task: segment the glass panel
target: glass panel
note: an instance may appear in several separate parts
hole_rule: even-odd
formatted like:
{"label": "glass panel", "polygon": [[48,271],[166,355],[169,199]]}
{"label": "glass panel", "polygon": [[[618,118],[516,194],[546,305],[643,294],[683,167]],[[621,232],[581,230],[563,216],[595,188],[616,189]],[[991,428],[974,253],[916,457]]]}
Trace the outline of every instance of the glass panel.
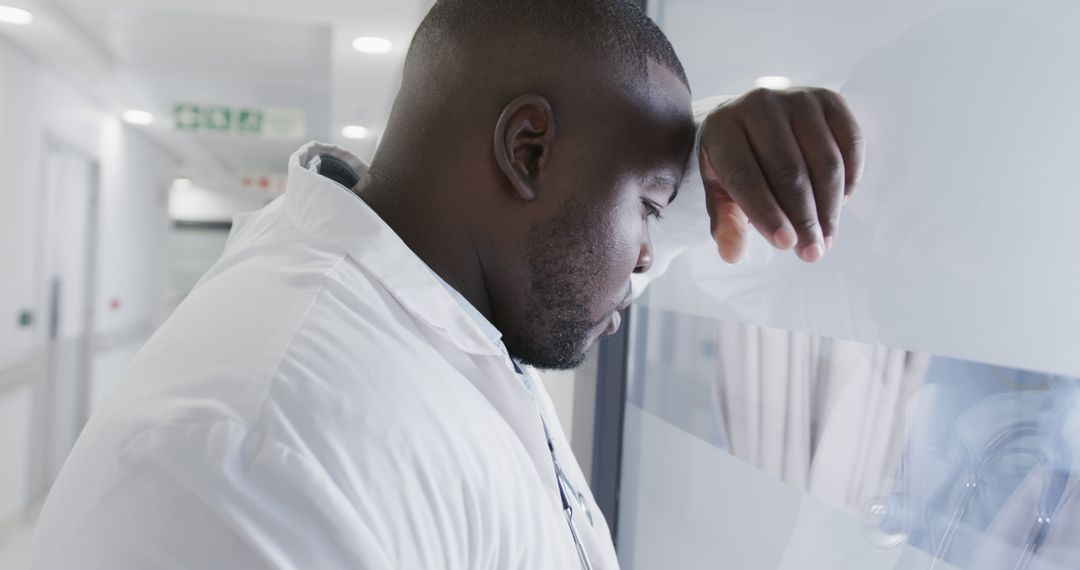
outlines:
{"label": "glass panel", "polygon": [[[806,264],[755,237],[743,262],[723,265],[703,230],[701,246],[683,254],[634,306],[616,544],[625,568],[733,568],[741,570],[931,569],[1080,569],[1080,482],[1074,460],[1080,441],[1080,340],[1080,248],[1076,248],[1076,157],[1080,155],[1080,72],[1080,3],[1071,0],[867,2],[863,0],[650,0],[649,7],[681,55],[696,97],[744,93],[761,76],[787,75],[794,82],[840,89],[862,122],[868,150],[865,175],[844,212],[837,244],[820,263]],[[704,200],[681,192],[678,201]]]}
{"label": "glass panel", "polygon": [[619,556],[626,568],[852,569],[901,568],[1080,568],[1080,480],[1073,459],[1080,444],[1080,383],[1076,379],[644,307],[634,313],[618,531]]}
{"label": "glass panel", "polygon": [[[838,242],[820,263],[805,264],[788,252],[775,253],[756,235],[746,258],[734,267],[721,264],[703,223],[701,249],[685,253],[677,280],[669,274],[663,295],[651,295],[649,305],[686,312],[1023,368],[1080,375],[1080,345],[1076,332],[1080,313],[1080,248],[1076,247],[1076,214],[1080,209],[1075,170],[1080,150],[1080,72],[1080,3],[1073,0],[1000,1],[920,0],[893,2],[858,0],[649,0],[684,63],[695,98],[746,92],[761,76],[786,75],[797,85],[819,85],[841,90],[859,118],[867,144],[866,170],[841,218]],[[683,191],[668,210],[697,203],[704,208],[704,197]]]}

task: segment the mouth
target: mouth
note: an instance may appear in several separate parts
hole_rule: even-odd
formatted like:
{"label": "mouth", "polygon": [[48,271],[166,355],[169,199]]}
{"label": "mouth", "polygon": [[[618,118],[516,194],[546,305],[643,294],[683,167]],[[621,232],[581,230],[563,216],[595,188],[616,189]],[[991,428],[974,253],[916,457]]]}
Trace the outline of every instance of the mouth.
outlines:
{"label": "mouth", "polygon": [[605,335],[610,335],[616,333],[621,323],[621,315],[619,311],[613,311],[609,318],[608,325],[604,332]]}
{"label": "mouth", "polygon": [[633,298],[633,293],[632,289],[628,287],[626,293],[623,298],[617,306],[615,310],[618,311],[622,311],[629,307],[632,302]]}

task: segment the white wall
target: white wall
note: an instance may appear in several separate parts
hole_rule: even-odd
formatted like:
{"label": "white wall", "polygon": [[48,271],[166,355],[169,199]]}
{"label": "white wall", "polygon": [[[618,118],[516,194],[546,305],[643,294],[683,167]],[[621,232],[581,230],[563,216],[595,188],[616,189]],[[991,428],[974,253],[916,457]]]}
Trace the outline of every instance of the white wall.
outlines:
{"label": "white wall", "polygon": [[[0,369],[24,358],[44,337],[45,294],[39,283],[38,255],[42,245],[40,210],[44,149],[49,139],[74,147],[99,162],[101,174],[98,232],[97,303],[98,330],[107,331],[150,317],[156,309],[165,226],[165,189],[171,173],[171,158],[114,117],[103,112],[64,81],[0,39],[0,174],[0,269]],[[23,307],[34,310],[36,326],[19,329],[15,317]],[[108,302],[115,298],[122,302],[118,311],[109,311]]]}
{"label": "white wall", "polygon": [[[168,225],[167,215],[168,187],[172,176],[173,160],[165,151],[149,143],[147,139],[115,119],[105,117],[102,165],[102,181],[98,240],[96,332],[107,333],[130,327],[156,323],[167,271],[165,242]],[[113,299],[121,303],[116,310],[110,308]]]}
{"label": "white wall", "polygon": [[[45,148],[49,141],[77,149],[98,163],[100,175],[98,214],[95,325],[96,333],[111,333],[154,320],[160,304],[166,213],[165,189],[173,168],[170,156],[83,95],[69,83],[0,37],[0,387],[0,409],[4,410],[4,436],[0,441],[0,481],[17,483],[0,485],[0,522],[11,517],[26,500],[22,473],[28,470],[27,444],[30,439],[31,400],[25,388],[40,379],[40,374],[24,374],[41,356],[40,352],[46,339],[47,297],[39,258],[44,248],[41,213]],[[34,322],[31,327],[18,327],[17,316],[21,310],[33,310]]]}

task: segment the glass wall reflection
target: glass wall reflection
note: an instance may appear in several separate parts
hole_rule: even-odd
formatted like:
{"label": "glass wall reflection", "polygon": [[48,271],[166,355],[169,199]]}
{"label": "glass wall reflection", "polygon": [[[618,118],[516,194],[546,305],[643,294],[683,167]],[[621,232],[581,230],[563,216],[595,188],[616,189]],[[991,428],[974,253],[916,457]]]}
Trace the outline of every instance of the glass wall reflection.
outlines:
{"label": "glass wall reflection", "polygon": [[683,568],[894,568],[1051,569],[1080,567],[1080,509],[1076,457],[1080,439],[1079,383],[1078,379],[720,320],[638,305],[632,320],[631,359],[618,531],[619,554],[626,568],[678,567]]}

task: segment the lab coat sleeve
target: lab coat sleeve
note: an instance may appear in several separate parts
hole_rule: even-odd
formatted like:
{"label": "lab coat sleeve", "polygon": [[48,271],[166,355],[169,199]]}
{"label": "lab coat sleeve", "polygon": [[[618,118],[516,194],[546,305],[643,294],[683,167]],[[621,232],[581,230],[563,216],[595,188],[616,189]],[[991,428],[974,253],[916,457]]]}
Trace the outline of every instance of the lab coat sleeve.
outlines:
{"label": "lab coat sleeve", "polygon": [[367,522],[349,503],[323,469],[304,455],[228,420],[212,423],[161,426],[136,438],[124,449],[103,481],[86,482],[85,492],[95,494],[82,512],[71,512],[67,536],[53,536],[34,553],[34,569],[128,570],[190,568],[281,569],[394,568]]}
{"label": "lab coat sleeve", "polygon": [[[727,100],[722,97],[712,97],[695,102],[693,106],[694,119],[698,129],[698,138],[685,168],[676,199],[663,210],[663,219],[649,227],[653,250],[653,264],[649,271],[631,276],[634,296],[639,295],[650,283],[668,270],[673,260],[690,249],[711,247],[716,250],[710,229],[710,219],[706,208],[704,187],[700,173],[698,148],[701,126],[708,113]],[[758,248],[748,248],[741,265],[753,265],[746,263]],[[716,256],[717,264],[734,271],[734,267],[721,259],[717,250]],[[753,241],[763,241],[754,231],[747,237]]]}

